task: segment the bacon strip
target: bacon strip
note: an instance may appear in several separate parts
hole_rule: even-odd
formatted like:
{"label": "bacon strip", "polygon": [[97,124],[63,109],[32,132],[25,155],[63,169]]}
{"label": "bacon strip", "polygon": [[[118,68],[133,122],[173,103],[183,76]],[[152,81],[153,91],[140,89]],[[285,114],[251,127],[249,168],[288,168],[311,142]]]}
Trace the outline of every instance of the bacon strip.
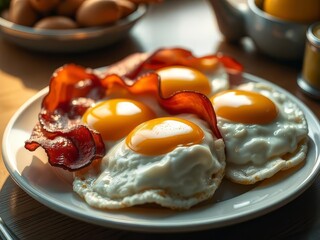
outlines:
{"label": "bacon strip", "polygon": [[29,140],[25,141],[25,148],[31,151],[35,151],[40,146],[45,149],[48,156],[48,160],[51,165],[61,167],[71,171],[79,169],[88,165],[95,159],[103,157],[106,151],[103,141],[99,133],[81,124],[81,117],[87,108],[91,106],[94,102],[104,96],[104,89],[99,78],[84,68],[73,64],[69,64],[60,68],[54,73],[50,83],[49,93],[45,97],[42,103],[42,108],[38,116],[39,122],[35,127]]}
{"label": "bacon strip", "polygon": [[60,131],[48,132],[38,124],[35,128],[31,137],[25,144],[25,148],[31,151],[35,150],[40,146],[45,150],[48,156],[49,163],[53,166],[60,167],[70,171],[82,168],[90,164],[94,159],[101,158],[105,155],[105,147],[100,134],[92,131],[83,125],[79,125],[71,129],[64,131]]}
{"label": "bacon strip", "polygon": [[131,79],[136,79],[138,76],[150,71],[154,71],[160,68],[176,65],[191,67],[199,70],[203,72],[207,72],[214,71],[216,67],[218,62],[222,63],[227,70],[229,74],[234,75],[241,75],[243,70],[243,66],[234,59],[230,57],[221,54],[213,55],[209,55],[201,57],[195,57],[192,52],[185,49],[179,48],[164,48],[156,51],[132,70],[127,72],[124,77]]}
{"label": "bacon strip", "polygon": [[74,99],[81,98],[89,98],[95,100],[101,99],[104,95],[104,90],[101,85],[100,78],[94,74],[89,69],[78,66],[74,64],[67,64],[60,68],[55,71],[50,81],[49,89],[50,88],[49,93],[45,97],[42,103],[42,107],[46,109],[47,111],[52,112],[56,111],[57,109],[61,109],[65,112],[69,111],[70,104]]}
{"label": "bacon strip", "polygon": [[213,108],[211,101],[204,95],[200,93],[196,92],[187,91],[183,91],[177,93],[166,99],[160,98],[159,101],[162,107],[166,109],[169,113],[173,114],[184,113],[192,113],[197,115],[208,123],[212,131],[214,136],[218,138],[223,138],[217,126],[217,122],[216,115]]}

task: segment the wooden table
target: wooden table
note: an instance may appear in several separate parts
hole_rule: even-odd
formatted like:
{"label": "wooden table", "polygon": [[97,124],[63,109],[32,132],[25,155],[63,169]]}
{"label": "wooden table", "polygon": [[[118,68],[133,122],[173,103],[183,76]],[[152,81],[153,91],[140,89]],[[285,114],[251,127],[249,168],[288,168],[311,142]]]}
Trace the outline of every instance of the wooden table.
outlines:
{"label": "wooden table", "polygon": [[[232,56],[244,65],[245,71],[271,81],[288,90],[309,106],[312,111],[320,118],[320,104],[301,93],[296,83],[296,78],[301,69],[301,63],[293,63],[281,62],[264,56],[255,51],[253,44],[247,38],[242,44],[232,45],[225,42],[217,26],[214,14],[207,3],[202,0],[187,0],[183,1],[169,0],[161,4],[152,6],[148,14],[134,29],[128,38],[109,47],[87,53],[71,54],[53,54],[39,53],[22,49],[0,38],[0,78],[1,82],[0,93],[0,135],[2,136],[6,125],[13,113],[29,98],[48,84],[50,76],[55,69],[63,64],[71,62],[94,68],[108,65],[134,52],[152,51],[160,47],[169,47],[178,46],[190,49],[197,55],[209,54],[219,51]],[[176,239],[195,238],[202,239],[235,239],[241,237],[241,239],[308,239],[320,238],[320,179],[318,178],[311,187],[295,200],[283,207],[266,215],[250,221],[223,228],[198,232],[174,234],[156,234],[131,232],[100,227],[73,219],[58,213],[44,206],[33,199],[17,186],[9,175],[1,158],[0,165],[0,214],[7,224],[16,234],[20,239]]]}

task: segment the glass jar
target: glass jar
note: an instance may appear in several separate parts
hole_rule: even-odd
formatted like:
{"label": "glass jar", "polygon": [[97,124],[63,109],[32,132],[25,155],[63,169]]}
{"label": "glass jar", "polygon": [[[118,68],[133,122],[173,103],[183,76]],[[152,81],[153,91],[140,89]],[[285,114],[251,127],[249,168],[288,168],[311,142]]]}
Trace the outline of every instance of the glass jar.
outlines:
{"label": "glass jar", "polygon": [[312,24],[308,29],[307,34],[307,39],[303,64],[302,73],[298,78],[298,84],[301,89],[305,92],[309,94],[313,97],[320,99],[320,22]]}

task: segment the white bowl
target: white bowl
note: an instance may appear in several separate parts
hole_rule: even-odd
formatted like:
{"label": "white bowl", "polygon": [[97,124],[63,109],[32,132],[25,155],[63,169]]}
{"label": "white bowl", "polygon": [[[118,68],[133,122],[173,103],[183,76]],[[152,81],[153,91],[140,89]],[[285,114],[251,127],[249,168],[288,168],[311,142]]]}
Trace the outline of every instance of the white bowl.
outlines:
{"label": "white bowl", "polygon": [[140,4],[135,12],[111,25],[100,27],[81,28],[69,30],[54,30],[36,29],[16,24],[6,20],[4,18],[0,18],[0,35],[7,40],[23,47],[34,50],[49,52],[74,52],[87,51],[109,45],[125,37],[136,22],[146,14],[148,8],[147,5]]}

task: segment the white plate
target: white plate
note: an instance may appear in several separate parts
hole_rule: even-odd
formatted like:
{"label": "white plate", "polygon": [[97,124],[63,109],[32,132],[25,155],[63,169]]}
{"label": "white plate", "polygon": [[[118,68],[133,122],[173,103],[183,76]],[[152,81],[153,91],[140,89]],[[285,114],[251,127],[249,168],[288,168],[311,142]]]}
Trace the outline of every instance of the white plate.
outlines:
{"label": "white plate", "polygon": [[141,231],[156,231],[160,232],[187,231],[221,227],[245,221],[265,214],[282,206],[295,198],[310,186],[317,176],[320,166],[319,148],[315,143],[320,143],[320,128],[319,121],[309,109],[300,101],[286,91],[264,80],[248,74],[244,74],[244,78],[248,81],[263,82],[272,86],[279,91],[284,93],[304,111],[309,125],[309,150],[306,163],[296,169],[276,175],[275,177],[250,187],[233,184],[225,179],[213,198],[187,211],[175,211],[149,206],[144,206],[116,211],[106,211],[95,209],[90,207],[72,191],[71,173],[51,167],[46,161],[46,156],[43,150],[33,153],[24,149],[24,142],[29,136],[36,121],[42,99],[47,92],[47,88],[41,91],[23,105],[12,118],[5,131],[3,141],[3,159],[10,174],[19,186],[35,199],[45,205],[61,213],[77,219],[108,227]]}

